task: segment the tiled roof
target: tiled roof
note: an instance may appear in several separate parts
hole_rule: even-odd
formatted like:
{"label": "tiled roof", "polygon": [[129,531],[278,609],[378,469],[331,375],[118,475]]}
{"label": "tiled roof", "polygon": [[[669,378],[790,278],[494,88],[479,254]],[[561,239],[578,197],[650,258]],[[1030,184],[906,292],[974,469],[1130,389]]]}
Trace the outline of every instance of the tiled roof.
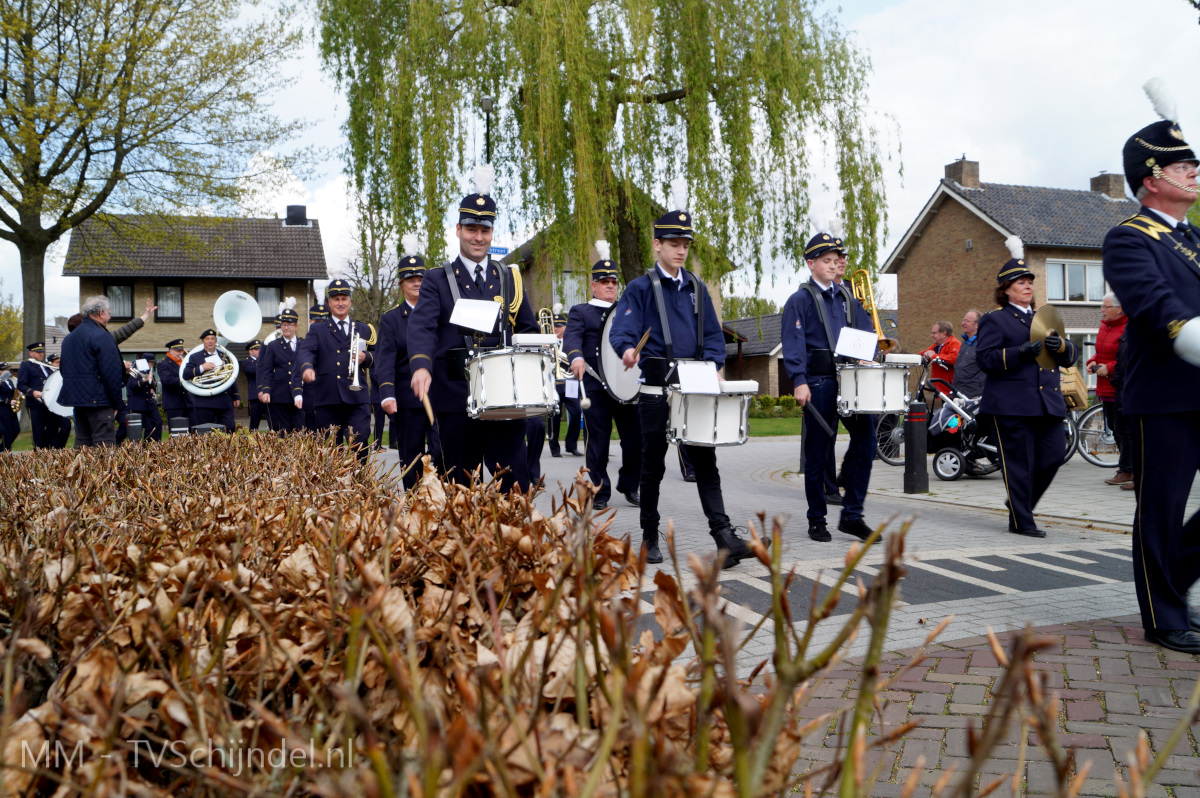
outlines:
{"label": "tiled roof", "polygon": [[63,272],[67,276],[194,277],[234,277],[280,279],[326,279],[328,275],[318,221],[309,219],[309,226],[284,226],[283,219],[188,217],[155,217],[124,215],[111,215],[88,219],[72,232]]}
{"label": "tiled roof", "polygon": [[1056,246],[1078,248],[1100,248],[1106,233],[1114,226],[1137,212],[1140,204],[1130,199],[1118,200],[1096,191],[984,183],[978,189],[966,188],[953,180],[943,179],[942,184],[946,189],[970,203],[1006,230],[1021,237],[1026,246]]}
{"label": "tiled roof", "polygon": [[[724,321],[724,326],[736,331],[748,340],[742,344],[742,356],[767,355],[779,344],[781,339],[781,313],[762,315],[764,316]],[[726,344],[727,357],[736,356],[738,349],[735,343]]]}
{"label": "tiled roof", "polygon": [[46,357],[55,354],[61,355],[62,343],[67,334],[67,330],[54,326],[45,325],[44,328],[44,336],[43,340],[45,344]]}

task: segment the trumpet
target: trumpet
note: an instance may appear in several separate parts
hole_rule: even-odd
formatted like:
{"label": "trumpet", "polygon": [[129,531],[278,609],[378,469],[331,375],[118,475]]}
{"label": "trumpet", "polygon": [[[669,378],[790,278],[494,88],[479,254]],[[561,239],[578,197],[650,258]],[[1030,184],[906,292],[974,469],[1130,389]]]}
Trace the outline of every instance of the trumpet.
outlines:
{"label": "trumpet", "polygon": [[359,367],[358,356],[363,344],[363,339],[356,331],[352,333],[349,354],[350,358],[349,369],[349,375],[352,383],[348,386],[351,391],[358,391],[363,390],[359,380]]}
{"label": "trumpet", "polygon": [[850,275],[850,280],[853,294],[871,316],[872,323],[878,339],[877,346],[881,353],[890,351],[898,345],[898,340],[884,336],[875,303],[872,283],[866,269],[861,269]]}

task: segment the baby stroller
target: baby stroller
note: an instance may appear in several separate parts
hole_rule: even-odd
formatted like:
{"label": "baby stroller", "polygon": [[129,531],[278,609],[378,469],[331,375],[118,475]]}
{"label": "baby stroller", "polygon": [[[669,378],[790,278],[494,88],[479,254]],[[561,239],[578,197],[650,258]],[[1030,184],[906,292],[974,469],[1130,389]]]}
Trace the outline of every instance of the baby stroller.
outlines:
{"label": "baby stroller", "polygon": [[946,392],[940,394],[942,405],[930,415],[927,439],[927,453],[934,454],[933,469],[936,476],[945,481],[957,480],[962,476],[981,477],[993,473],[999,469],[997,448],[989,441],[987,435],[979,429],[978,421],[980,398],[971,398],[955,391],[949,383],[939,378],[930,378],[921,388],[935,392],[940,384]]}

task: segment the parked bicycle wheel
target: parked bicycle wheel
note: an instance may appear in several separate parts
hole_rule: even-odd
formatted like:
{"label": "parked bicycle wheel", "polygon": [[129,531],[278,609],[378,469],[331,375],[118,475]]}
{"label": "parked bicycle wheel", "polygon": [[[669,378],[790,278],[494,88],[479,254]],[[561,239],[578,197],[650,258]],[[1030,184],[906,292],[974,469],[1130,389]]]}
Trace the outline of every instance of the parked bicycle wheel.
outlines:
{"label": "parked bicycle wheel", "polygon": [[1070,411],[1064,422],[1066,446],[1066,451],[1063,461],[1064,464],[1072,458],[1078,447],[1078,434],[1074,411]]}
{"label": "parked bicycle wheel", "polygon": [[879,417],[876,429],[877,441],[877,457],[887,464],[894,466],[903,466],[905,461],[904,430],[904,413],[885,413]]}
{"label": "parked bicycle wheel", "polygon": [[1077,421],[1078,441],[1077,447],[1081,456],[1091,464],[1104,468],[1115,468],[1119,461],[1119,449],[1112,431],[1106,427],[1102,403],[1097,403],[1084,412]]}

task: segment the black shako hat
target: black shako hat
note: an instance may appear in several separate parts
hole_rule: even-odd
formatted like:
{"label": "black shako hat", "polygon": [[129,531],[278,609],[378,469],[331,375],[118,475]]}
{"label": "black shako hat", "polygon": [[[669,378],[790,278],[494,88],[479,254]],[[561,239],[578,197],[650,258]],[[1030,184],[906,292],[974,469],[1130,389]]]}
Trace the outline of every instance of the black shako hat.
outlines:
{"label": "black shako hat", "polygon": [[489,164],[475,167],[473,176],[474,188],[474,193],[468,194],[459,204],[459,216],[458,223],[484,226],[489,228],[494,227],[497,214],[496,204],[490,195],[494,174],[492,166]]}
{"label": "black shako hat", "polygon": [[398,280],[402,281],[412,277],[423,277],[426,269],[424,259],[418,255],[409,255],[401,258],[397,276]]}
{"label": "black shako hat", "polygon": [[675,210],[667,213],[657,219],[654,223],[654,239],[686,238],[690,240],[694,239],[694,231],[692,225],[692,218],[685,210]]}
{"label": "black shako hat", "polygon": [[844,253],[845,249],[841,238],[825,232],[819,232],[807,242],[804,254],[805,260],[814,260],[831,251]]}
{"label": "black shako hat", "polygon": [[310,321],[322,320],[328,318],[330,314],[328,308],[322,303],[316,303],[310,307],[309,312]]}
{"label": "black shako hat", "polygon": [[338,295],[352,295],[353,291],[353,286],[346,280],[340,278],[331,281],[328,285],[325,292],[327,297]]}
{"label": "black shako hat", "polygon": [[1143,88],[1160,120],[1141,129],[1127,140],[1123,148],[1123,168],[1128,183],[1135,196],[1142,187],[1144,179],[1150,177],[1161,179],[1165,177],[1162,169],[1180,161],[1197,161],[1196,155],[1185,140],[1177,121],[1177,107],[1162,78],[1153,78],[1144,83]]}
{"label": "black shako hat", "polygon": [[1009,282],[1025,277],[1035,278],[1034,274],[1028,267],[1024,258],[1024,248],[1023,241],[1017,236],[1013,235],[1005,240],[1005,245],[1009,249],[1011,257],[1000,269],[997,275],[997,285],[1002,286]]}
{"label": "black shako hat", "polygon": [[281,324],[286,322],[299,323],[299,315],[294,309],[286,308],[279,313],[276,320]]}

